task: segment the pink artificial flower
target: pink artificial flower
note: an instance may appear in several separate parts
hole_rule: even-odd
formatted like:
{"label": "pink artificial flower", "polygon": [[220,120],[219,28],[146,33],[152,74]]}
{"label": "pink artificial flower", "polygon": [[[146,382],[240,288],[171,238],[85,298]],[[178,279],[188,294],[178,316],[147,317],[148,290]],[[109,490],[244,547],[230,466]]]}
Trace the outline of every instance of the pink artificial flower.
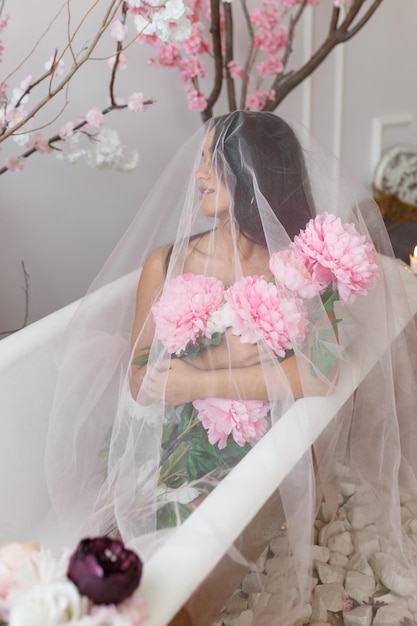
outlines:
{"label": "pink artificial flower", "polygon": [[244,71],[243,67],[239,65],[236,61],[233,60],[228,63],[227,67],[229,71],[229,73],[232,79],[242,78]]}
{"label": "pink artificial flower", "polygon": [[279,74],[283,71],[284,67],[281,57],[274,56],[276,57],[271,57],[264,61],[257,64],[257,69],[259,74],[263,79],[267,76]]}
{"label": "pink artificial flower", "polygon": [[[192,55],[201,54],[204,50],[204,46],[203,41],[201,37],[198,33],[194,32],[188,39],[183,42],[183,46],[185,51],[189,54],[194,54]],[[195,24],[192,29],[195,30]]]}
{"label": "pink artificial flower", "polygon": [[108,64],[111,70],[113,70],[113,68],[118,58],[117,68],[118,72],[120,70],[125,70],[127,67],[128,55],[124,52],[120,52],[119,56],[115,55],[112,55],[108,60]]}
{"label": "pink artificial flower", "polygon": [[189,109],[193,111],[200,112],[204,111],[207,105],[207,100],[203,93],[196,90],[187,90],[187,97]]}
{"label": "pink artificial flower", "polygon": [[178,65],[180,70],[181,76],[184,82],[191,82],[195,78],[203,78],[205,75],[205,68],[195,56],[189,56],[182,59],[181,60]]}
{"label": "pink artificial flower", "polygon": [[365,295],[375,281],[378,271],[378,259],[373,245],[367,241],[365,236],[359,234],[353,223],[343,224],[339,218],[332,214],[323,213],[310,220],[305,229],[294,238],[294,249],[305,258],[308,269],[317,282],[333,283],[334,287],[338,292],[341,300],[348,304],[352,303],[358,295]]}
{"label": "pink artificial flower", "polygon": [[303,298],[311,298],[324,291],[328,284],[325,282],[319,282],[309,271],[305,261],[305,257],[298,254],[291,243],[289,248],[272,254],[269,263],[269,267],[276,281],[281,285]]}
{"label": "pink artificial flower", "polygon": [[35,133],[31,139],[30,144],[35,150],[41,154],[48,154],[52,152],[52,147],[48,144],[48,140],[40,133]]}
{"label": "pink artificial flower", "polygon": [[24,93],[33,81],[33,77],[32,75],[28,75],[21,81],[20,86],[20,88]]}
{"label": "pink artificial flower", "polygon": [[60,139],[64,140],[72,135],[74,131],[74,124],[72,121],[68,121],[60,130],[58,134],[59,134]]}
{"label": "pink artificial flower", "polygon": [[29,561],[34,551],[39,551],[39,544],[35,543],[28,543],[24,544],[16,542],[11,542],[0,547],[0,598],[6,598],[9,593],[15,586],[14,575],[24,562]]}
{"label": "pink artificial flower", "polygon": [[178,276],[167,283],[159,300],[153,305],[152,310],[156,326],[155,331],[157,337],[171,354],[180,355],[190,343],[196,344],[200,338],[211,338],[211,318],[224,303],[224,288],[222,282],[215,278],[188,273]]}
{"label": "pink artificial flower", "polygon": [[266,433],[268,426],[267,416],[270,408],[269,402],[253,400],[243,401],[219,398],[208,398],[193,401],[193,406],[198,410],[198,417],[208,432],[209,442],[213,445],[217,443],[220,450],[226,447],[228,437],[231,433],[233,438],[238,445],[242,447],[247,443],[251,443],[260,439]]}
{"label": "pink artificial flower", "polygon": [[45,64],[44,66],[47,71],[51,70],[52,75],[54,76],[58,76],[63,74],[64,70],[64,62],[62,59],[58,59],[54,56],[56,55],[51,55],[51,56]]}
{"label": "pink artificial flower", "polygon": [[175,67],[181,61],[180,46],[179,44],[174,42],[170,42],[160,48],[158,52],[158,64],[163,67]]}
{"label": "pink artificial flower", "polygon": [[267,93],[263,92],[255,91],[252,95],[248,97],[246,105],[249,110],[258,111],[263,110],[267,100]]}
{"label": "pink artificial flower", "polygon": [[24,162],[22,158],[20,157],[9,157],[6,162],[6,165],[9,171],[12,172],[20,171],[24,169]]}
{"label": "pink artificial flower", "polygon": [[136,92],[131,94],[128,98],[127,103],[129,110],[135,113],[139,112],[143,112],[145,108],[144,101],[143,93],[136,93]]}
{"label": "pink artificial flower", "polygon": [[123,24],[120,20],[114,20],[110,26],[110,36],[115,40],[120,43],[123,42],[127,31],[127,25]]}
{"label": "pink artificial flower", "polygon": [[333,3],[334,7],[338,8],[342,8],[343,4],[343,1],[345,0],[333,0]]}
{"label": "pink artificial flower", "polygon": [[93,108],[89,110],[85,116],[85,121],[92,126],[97,128],[102,127],[104,118],[102,111],[97,107],[93,107]]}
{"label": "pink artificial flower", "polygon": [[350,611],[353,607],[353,601],[350,597],[345,595],[342,599],[343,603],[342,611],[345,612],[346,612]]}
{"label": "pink artificial flower", "polygon": [[240,336],[242,342],[254,343],[263,338],[277,357],[285,357],[285,352],[294,348],[304,341],[308,327],[307,313],[303,301],[291,292],[281,295],[278,290],[276,285],[268,281],[262,276],[248,276],[239,280],[226,290],[225,297],[231,308],[232,324],[233,333]]}

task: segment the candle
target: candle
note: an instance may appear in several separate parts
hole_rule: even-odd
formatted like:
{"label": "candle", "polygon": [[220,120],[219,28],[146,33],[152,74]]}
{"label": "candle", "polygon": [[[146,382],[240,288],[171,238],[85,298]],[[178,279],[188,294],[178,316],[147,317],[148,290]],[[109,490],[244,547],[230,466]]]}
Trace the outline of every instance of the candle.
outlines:
{"label": "candle", "polygon": [[417,274],[417,244],[414,248],[413,254],[411,254],[409,255],[410,261],[410,265],[411,269],[414,274]]}

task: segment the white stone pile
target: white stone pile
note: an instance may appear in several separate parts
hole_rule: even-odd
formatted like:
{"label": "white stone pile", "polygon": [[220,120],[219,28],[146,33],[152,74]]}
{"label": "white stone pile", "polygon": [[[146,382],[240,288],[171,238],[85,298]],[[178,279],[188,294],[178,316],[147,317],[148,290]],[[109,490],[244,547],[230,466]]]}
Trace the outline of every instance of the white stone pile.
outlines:
{"label": "white stone pile", "polygon": [[[294,626],[417,626],[417,580],[404,565],[402,556],[393,541],[378,530],[378,510],[370,493],[358,488],[349,480],[349,469],[342,466],[337,469],[342,477],[340,502],[336,517],[332,521],[324,502],[315,523],[314,542],[312,549],[314,586],[310,602],[304,606],[302,613]],[[269,609],[267,613],[273,613],[274,596],[278,593],[282,578],[287,546],[286,537],[282,535],[273,539],[232,596],[212,626],[252,626],[254,604],[260,602]],[[403,529],[411,541],[413,555],[417,562],[417,496],[403,493],[400,498]]]}

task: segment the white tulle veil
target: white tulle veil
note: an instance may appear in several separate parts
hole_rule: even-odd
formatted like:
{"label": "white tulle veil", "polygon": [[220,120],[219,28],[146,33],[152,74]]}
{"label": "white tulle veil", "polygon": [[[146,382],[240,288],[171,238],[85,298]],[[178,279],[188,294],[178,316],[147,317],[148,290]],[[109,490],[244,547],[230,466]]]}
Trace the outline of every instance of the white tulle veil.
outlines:
{"label": "white tulle veil", "polygon": [[[301,394],[295,392],[286,370],[288,359],[281,360],[263,335],[254,333],[267,391],[268,412],[262,422],[269,430],[301,396],[318,395],[324,408],[338,384],[340,366],[354,358],[359,384],[352,382],[351,393],[342,408],[278,487],[280,506],[276,526],[284,529],[288,542],[280,602],[275,603],[274,623],[292,625],[302,604],[310,597],[314,519],[325,504],[330,519],[335,517],[342,498],[340,483],[352,485],[375,510],[373,524],[392,542],[404,565],[411,569],[415,549],[403,534],[400,506],[400,494],[417,494],[415,361],[417,338],[412,322],[395,339],[396,307],[408,307],[400,275],[405,269],[395,262],[379,210],[366,191],[344,172],[339,162],[310,137],[307,131],[270,113],[236,112],[207,122],[181,149],[156,184],[89,291],[58,344],[56,354],[59,374],[48,438],[46,469],[52,503],[59,522],[56,535],[67,544],[83,536],[117,531],[146,561],[167,537],[259,439],[259,430],[244,446],[229,435],[229,442],[220,454],[218,444],[209,444],[220,456],[214,461],[195,454],[196,439],[191,442],[193,466],[178,476],[162,463],[165,478],[161,481],[161,461],[177,450],[173,430],[191,414],[184,413],[184,405],[166,406],[164,383],[157,398],[149,389],[152,367],[165,368],[165,383],[169,375],[169,350],[158,338],[144,346],[140,329],[132,342],[137,287],[145,260],[160,247],[165,283],[154,297],[161,300],[172,281],[198,267],[198,275],[220,279],[226,290],[242,278],[267,274],[264,258],[289,248],[291,242],[316,216],[331,215],[350,225],[375,248],[378,269],[367,287],[349,301],[335,300],[333,317],[327,314],[322,293],[301,299],[310,324],[304,335],[299,326],[288,331],[292,342],[291,358],[297,363]],[[229,265],[220,264],[225,251],[219,249],[219,221],[216,217],[218,191],[205,188],[197,173],[206,159],[229,193],[228,219]],[[130,378],[139,367],[130,365],[140,346],[148,361],[148,369],[137,396],[131,397]],[[376,355],[372,369],[366,373],[361,352],[350,350],[353,343]],[[217,369],[214,344],[203,348],[206,369]],[[260,252],[251,265],[242,252],[242,241]],[[253,401],[250,388],[239,387],[237,401]],[[233,378],[233,354],[223,373]],[[208,200],[215,209],[213,215],[204,214],[203,206]],[[287,290],[276,280],[277,293],[284,298]],[[268,543],[271,528],[264,528],[264,545]],[[262,623],[260,608],[254,621]],[[229,341],[223,328],[223,343]],[[206,429],[199,424],[201,438]]]}

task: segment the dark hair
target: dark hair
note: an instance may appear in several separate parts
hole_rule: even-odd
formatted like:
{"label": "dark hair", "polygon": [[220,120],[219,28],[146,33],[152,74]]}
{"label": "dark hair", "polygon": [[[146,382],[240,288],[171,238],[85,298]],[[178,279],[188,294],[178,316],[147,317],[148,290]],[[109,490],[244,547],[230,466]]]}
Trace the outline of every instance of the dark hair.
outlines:
{"label": "dark hair", "polygon": [[313,203],[304,158],[300,144],[292,129],[284,120],[272,113],[260,112],[236,111],[213,119],[214,131],[213,154],[219,147],[225,163],[219,165],[231,172],[236,182],[234,190],[234,214],[241,234],[255,243],[266,245],[264,230],[256,201],[256,197],[251,172],[255,173],[259,189],[292,240],[313,216]]}

